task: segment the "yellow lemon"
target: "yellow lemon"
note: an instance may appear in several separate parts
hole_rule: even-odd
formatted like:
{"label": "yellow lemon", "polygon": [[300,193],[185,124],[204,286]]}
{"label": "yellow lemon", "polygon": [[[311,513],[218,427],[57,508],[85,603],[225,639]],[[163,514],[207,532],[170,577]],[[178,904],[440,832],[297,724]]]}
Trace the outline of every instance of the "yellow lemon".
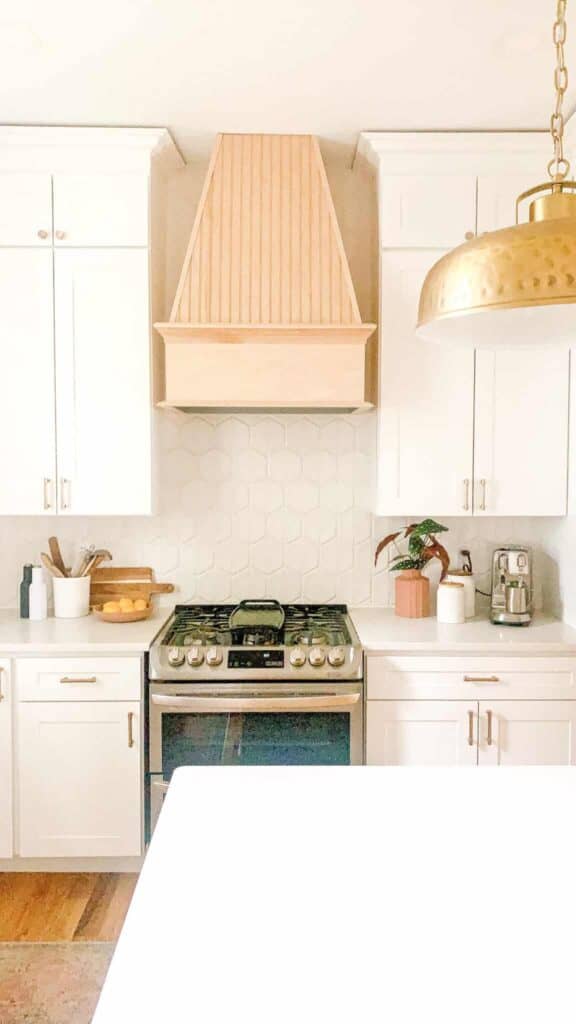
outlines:
{"label": "yellow lemon", "polygon": [[134,601],[134,610],[139,611],[147,609],[147,603],[144,599],[140,598]]}
{"label": "yellow lemon", "polygon": [[123,612],[130,612],[134,610],[134,604],[131,598],[127,597],[122,597],[119,602],[120,610]]}
{"label": "yellow lemon", "polygon": [[120,611],[120,606],[119,602],[115,601],[106,601],[103,606],[103,611],[107,613],[116,613]]}

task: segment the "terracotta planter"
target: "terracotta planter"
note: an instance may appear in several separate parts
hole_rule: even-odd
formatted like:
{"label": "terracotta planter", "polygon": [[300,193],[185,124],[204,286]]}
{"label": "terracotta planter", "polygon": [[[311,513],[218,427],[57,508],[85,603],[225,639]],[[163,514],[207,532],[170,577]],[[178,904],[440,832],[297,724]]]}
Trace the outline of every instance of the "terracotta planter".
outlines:
{"label": "terracotta planter", "polygon": [[427,617],[430,613],[430,580],[421,574],[420,570],[403,570],[395,581],[395,614],[402,617],[416,618]]}

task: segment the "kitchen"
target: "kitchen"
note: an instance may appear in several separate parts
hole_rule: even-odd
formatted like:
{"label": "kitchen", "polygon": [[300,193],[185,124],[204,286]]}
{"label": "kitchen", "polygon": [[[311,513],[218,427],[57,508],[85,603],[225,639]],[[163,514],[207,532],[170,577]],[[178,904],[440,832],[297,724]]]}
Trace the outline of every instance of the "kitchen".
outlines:
{"label": "kitchen", "polygon": [[[33,876],[60,879],[68,904],[78,883],[87,886],[68,927],[54,937],[6,912],[2,943],[68,941],[76,931],[113,943],[119,929],[89,932],[96,898],[82,878],[136,876],[176,768],[217,763],[399,766],[574,765],[576,608],[571,557],[574,487],[570,347],[545,334],[527,349],[494,325],[490,348],[462,329],[460,345],[426,342],[413,331],[427,271],[457,247],[514,224],[516,196],[543,181],[554,148],[547,127],[555,55],[543,11],[531,6],[517,45],[502,40],[498,10],[486,30],[484,58],[495,48],[515,55],[519,84],[500,68],[490,103],[468,91],[412,96],[413,108],[392,112],[362,86],[352,110],[301,118],[280,114],[266,93],[233,118],[225,113],[229,86],[201,113],[188,110],[192,88],[170,101],[151,95],[113,111],[108,97],[57,92],[50,117],[37,96],[9,86],[15,107],[0,132],[0,288],[3,312],[1,436],[19,440],[2,446],[0,621],[0,763],[0,909],[38,893]],[[23,565],[40,565],[50,537],[57,537],[66,571],[91,544],[110,553],[85,586],[83,611],[135,596],[154,607],[141,621],[103,622],[95,614],[25,620],[17,613]],[[40,78],[49,56],[36,50],[25,23],[13,22],[15,49]],[[151,568],[153,591],[127,571],[98,604],[94,586],[120,567]],[[375,59],[388,51],[370,42],[369,20],[349,15],[337,24],[358,32]],[[424,590],[415,615],[399,614],[401,584]],[[140,11],[152,44],[154,25],[165,47],[169,16]],[[433,528],[391,541],[374,562],[380,541],[432,516]],[[563,153],[575,161],[574,125],[566,98]],[[135,27],[126,8],[114,31],[121,50]],[[476,615],[466,618],[459,592],[472,576]],[[439,587],[443,561],[428,556],[440,544],[448,551],[450,575]],[[48,598],[72,583],[44,570]],[[401,554],[426,564],[390,572],[390,559]],[[531,46],[538,51],[542,80],[529,71]],[[325,69],[337,89],[336,44]],[[106,38],[99,27],[87,65]],[[122,81],[112,53],[109,80]],[[396,52],[386,76],[402,72]],[[478,66],[475,90],[486,80]]]}

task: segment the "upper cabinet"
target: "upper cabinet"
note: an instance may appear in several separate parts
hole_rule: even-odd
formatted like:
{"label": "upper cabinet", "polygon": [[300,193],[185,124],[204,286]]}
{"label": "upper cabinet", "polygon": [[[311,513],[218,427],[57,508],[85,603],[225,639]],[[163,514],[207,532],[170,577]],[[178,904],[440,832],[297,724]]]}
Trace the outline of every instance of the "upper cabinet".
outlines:
{"label": "upper cabinet", "polygon": [[[546,166],[547,138],[544,133],[513,135],[423,133],[419,135],[369,133],[359,148],[378,168],[380,221],[380,369],[377,512],[381,515],[435,515],[550,516],[567,514],[570,353],[550,347],[475,352],[466,346],[445,347],[420,340],[415,334],[420,288],[428,269],[447,251],[476,234],[514,224],[516,195],[539,181]],[[502,330],[506,331],[506,315],[502,315]]]}
{"label": "upper cabinet", "polygon": [[151,289],[149,279],[162,257],[151,246],[152,202],[155,229],[161,230],[161,194],[166,174],[182,162],[167,132],[153,129],[0,129],[0,297],[3,313],[0,334],[0,374],[3,384],[0,425],[4,437],[13,439],[0,449],[0,514],[133,515],[153,512],[151,326],[159,289]]}
{"label": "upper cabinet", "polygon": [[148,176],[144,174],[109,173],[105,174],[55,174],[53,180],[54,202],[54,243],[56,247],[69,246],[77,247],[112,246],[148,246]]}
{"label": "upper cabinet", "polygon": [[50,173],[29,173],[22,171],[13,172],[0,170],[0,246],[42,246],[48,248],[52,245],[52,182]]}

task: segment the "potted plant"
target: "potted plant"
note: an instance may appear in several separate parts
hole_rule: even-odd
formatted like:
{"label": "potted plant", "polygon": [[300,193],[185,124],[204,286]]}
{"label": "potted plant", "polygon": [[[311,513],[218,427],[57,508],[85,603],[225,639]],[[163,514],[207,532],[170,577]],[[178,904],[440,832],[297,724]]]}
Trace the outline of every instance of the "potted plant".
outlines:
{"label": "potted plant", "polygon": [[[445,577],[449,566],[449,556],[444,546],[437,541],[436,533],[445,532],[449,529],[432,519],[426,519],[419,523],[411,524],[403,530],[390,534],[379,543],[376,549],[374,563],[376,565],[381,552],[393,542],[399,554],[390,560],[389,570],[400,573],[395,582],[395,611],[398,616],[407,617],[425,617],[429,615],[430,603],[430,580],[422,574],[422,570],[432,559],[438,559],[442,566],[441,580]],[[407,544],[407,550],[401,553],[397,540],[400,536]]]}

